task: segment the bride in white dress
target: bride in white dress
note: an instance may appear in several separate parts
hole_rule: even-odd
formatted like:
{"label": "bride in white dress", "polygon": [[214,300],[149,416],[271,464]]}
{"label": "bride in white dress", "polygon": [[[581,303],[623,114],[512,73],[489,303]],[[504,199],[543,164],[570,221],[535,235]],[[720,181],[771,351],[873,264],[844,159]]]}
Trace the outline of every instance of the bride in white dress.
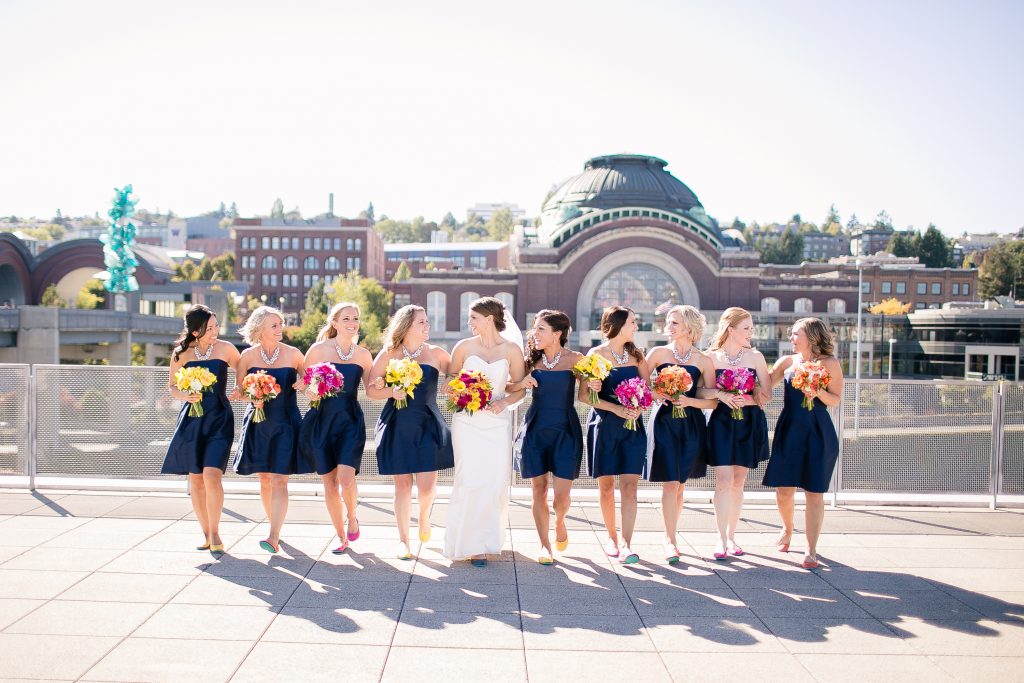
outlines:
{"label": "bride in white dress", "polygon": [[521,398],[523,391],[505,393],[508,381],[520,382],[525,374],[524,353],[522,347],[502,338],[501,333],[505,328],[505,308],[499,300],[484,296],[471,303],[468,324],[475,336],[458,342],[453,350],[449,370],[449,375],[457,375],[463,370],[480,370],[487,376],[493,388],[492,401],[488,407],[472,415],[460,411],[452,420],[452,440],[455,461],[453,489],[449,501],[443,555],[454,560],[469,558],[475,566],[485,566],[487,554],[499,554],[504,543],[512,454],[512,423],[508,408]]}

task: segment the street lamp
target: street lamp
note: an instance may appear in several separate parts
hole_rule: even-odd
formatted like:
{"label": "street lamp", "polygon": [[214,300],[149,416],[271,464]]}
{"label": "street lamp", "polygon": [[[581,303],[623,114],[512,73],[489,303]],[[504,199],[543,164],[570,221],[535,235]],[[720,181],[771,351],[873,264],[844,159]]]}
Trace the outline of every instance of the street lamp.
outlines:
{"label": "street lamp", "polygon": [[893,347],[896,342],[896,338],[891,338],[888,340],[889,346],[889,360],[888,375],[888,379],[891,383],[893,368],[892,370],[893,356]]}
{"label": "street lamp", "polygon": [[855,390],[855,425],[855,432],[859,438],[859,402],[861,370],[862,319],[863,297],[863,278],[862,261],[858,258],[855,262],[858,272],[858,294],[857,315],[856,332],[857,336],[856,347]]}

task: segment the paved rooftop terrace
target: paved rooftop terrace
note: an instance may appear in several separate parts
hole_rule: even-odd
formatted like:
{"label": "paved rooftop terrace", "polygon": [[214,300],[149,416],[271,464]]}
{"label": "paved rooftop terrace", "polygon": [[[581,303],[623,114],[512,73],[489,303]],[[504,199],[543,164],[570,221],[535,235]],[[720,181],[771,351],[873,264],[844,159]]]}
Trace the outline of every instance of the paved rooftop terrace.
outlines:
{"label": "paved rooftop terrace", "polygon": [[570,515],[570,545],[554,567],[540,567],[531,557],[536,544],[528,505],[514,501],[509,509],[510,544],[482,570],[441,557],[445,504],[435,505],[433,538],[411,563],[393,559],[396,538],[390,500],[364,500],[359,508],[363,535],[343,557],[328,552],[336,543],[321,499],[293,498],[279,557],[263,553],[256,543],[267,533],[262,507],[256,496],[229,496],[222,531],[229,553],[218,561],[193,549],[201,540],[187,497],[176,495],[0,490],[0,678],[105,681],[546,681],[563,680],[655,682],[712,680],[789,681],[1024,681],[1024,511],[890,507],[828,509],[819,554],[824,566],[812,572],[801,569],[803,542],[796,537],[789,555],[774,550],[778,521],[773,507],[748,505],[738,538],[747,555],[722,563],[710,561],[714,512],[707,506],[688,506],[683,515],[684,562],[671,569],[661,559],[658,508],[642,505],[634,547],[642,563],[625,568],[603,556],[600,513],[593,504],[575,504]]}

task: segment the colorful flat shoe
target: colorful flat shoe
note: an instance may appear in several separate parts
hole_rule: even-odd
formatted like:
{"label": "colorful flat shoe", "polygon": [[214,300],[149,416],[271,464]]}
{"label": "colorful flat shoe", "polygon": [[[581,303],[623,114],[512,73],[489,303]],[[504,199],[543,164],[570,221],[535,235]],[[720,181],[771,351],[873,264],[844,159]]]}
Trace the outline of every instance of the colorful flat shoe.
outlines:
{"label": "colorful flat shoe", "polygon": [[198,551],[206,551],[210,550],[211,546],[212,545],[208,542],[204,544],[196,547],[197,552]]}
{"label": "colorful flat shoe", "polygon": [[728,559],[728,554],[723,552],[722,553],[718,552],[714,552],[713,557],[715,561],[724,561]]}
{"label": "colorful flat shoe", "polygon": [[742,548],[737,545],[733,545],[733,547],[729,549],[729,553],[737,557],[742,556],[745,554]]}
{"label": "colorful flat shoe", "polygon": [[225,552],[225,548],[223,544],[210,544],[209,549],[210,553],[216,557],[223,555]]}
{"label": "colorful flat shoe", "polygon": [[538,563],[544,566],[550,566],[554,564],[554,560],[549,551],[542,548],[538,554],[537,559]]}
{"label": "colorful flat shoe", "polygon": [[471,566],[480,568],[486,567],[487,563],[486,558],[475,558],[471,560]]}
{"label": "colorful flat shoe", "polygon": [[790,542],[783,542],[779,541],[776,545],[778,552],[783,553],[787,553],[790,546]]}
{"label": "colorful flat shoe", "polygon": [[802,562],[801,567],[807,569],[815,569],[819,567],[819,562],[816,558],[810,560],[806,559]]}
{"label": "colorful flat shoe", "polygon": [[408,547],[404,544],[400,544],[399,548],[396,554],[397,559],[404,560],[412,560],[413,556]]}
{"label": "colorful flat shoe", "polygon": [[422,543],[426,543],[430,541],[432,533],[432,529],[429,529],[425,532],[419,532],[419,538]]}
{"label": "colorful flat shoe", "polygon": [[556,539],[555,549],[560,552],[564,552],[567,548],[569,544],[568,536],[565,540],[560,541]]}
{"label": "colorful flat shoe", "polygon": [[608,557],[616,558],[619,557],[620,553],[618,546],[614,545],[612,541],[610,540],[605,543],[604,550]]}
{"label": "colorful flat shoe", "polygon": [[279,546],[276,546],[269,541],[268,539],[264,539],[259,542],[260,547],[267,552],[273,554],[277,554],[279,551]]}
{"label": "colorful flat shoe", "polygon": [[360,535],[360,526],[357,519],[355,520],[357,529],[355,532],[347,532],[346,537],[349,542],[353,542],[359,539]]}
{"label": "colorful flat shoe", "polygon": [[621,556],[619,560],[621,564],[635,564],[639,562],[639,558],[638,554],[634,552],[627,546],[623,548],[625,554]]}
{"label": "colorful flat shoe", "polygon": [[344,554],[349,547],[349,542],[346,540],[341,543],[337,548],[331,550],[331,554],[338,555]]}

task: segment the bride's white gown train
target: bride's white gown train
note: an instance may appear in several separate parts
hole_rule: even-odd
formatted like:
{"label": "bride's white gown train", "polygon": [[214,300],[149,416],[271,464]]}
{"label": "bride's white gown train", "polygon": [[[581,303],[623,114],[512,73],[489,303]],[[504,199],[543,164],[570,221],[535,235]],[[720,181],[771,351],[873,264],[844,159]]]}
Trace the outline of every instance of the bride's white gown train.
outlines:
{"label": "bride's white gown train", "polygon": [[[450,559],[464,559],[481,554],[499,554],[505,541],[511,466],[512,428],[510,415],[508,410],[498,415],[482,410],[471,416],[465,412],[454,415],[451,429],[455,463],[453,488],[449,501],[443,554]],[[493,402],[503,398],[509,375],[509,364],[505,358],[489,364],[474,354],[466,359],[463,367],[467,370],[480,370],[487,376],[493,387]]]}

